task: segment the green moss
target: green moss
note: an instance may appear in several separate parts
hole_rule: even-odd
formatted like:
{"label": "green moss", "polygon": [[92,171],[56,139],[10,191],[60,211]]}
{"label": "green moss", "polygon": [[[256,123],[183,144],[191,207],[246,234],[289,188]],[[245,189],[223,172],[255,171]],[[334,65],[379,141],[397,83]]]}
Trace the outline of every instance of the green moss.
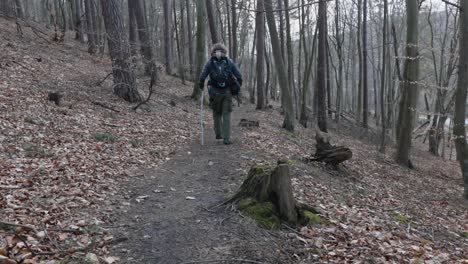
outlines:
{"label": "green moss", "polygon": [[287,161],[288,166],[289,165],[297,165],[298,163],[298,161],[297,160],[289,159]]}
{"label": "green moss", "polygon": [[309,223],[316,224],[320,224],[325,225],[330,224],[330,220],[329,222],[328,220],[323,218],[318,215],[307,210],[303,210],[303,213],[305,217],[309,220]]}
{"label": "green moss", "polygon": [[144,145],[143,141],[138,139],[132,139],[131,141],[130,139],[130,144],[132,148],[138,148]]}
{"label": "green moss", "polygon": [[22,146],[25,152],[25,156],[31,158],[49,158],[54,156],[54,154],[50,152],[46,149],[38,145],[30,144],[27,143]]}
{"label": "green moss", "polygon": [[112,142],[116,141],[116,137],[109,133],[103,132],[96,132],[98,133],[94,133],[93,137],[97,140],[99,141],[108,142]]}
{"label": "green moss", "polygon": [[407,224],[409,223],[409,221],[405,216],[398,214],[395,216],[395,220],[402,223]]}
{"label": "green moss", "polygon": [[270,175],[272,170],[262,165],[258,165],[258,164],[254,166],[253,166],[250,171],[249,174],[251,174],[261,176]]}
{"label": "green moss", "polygon": [[253,219],[256,220],[259,225],[267,229],[279,229],[281,222],[279,218],[276,214],[273,204],[269,202],[259,202],[253,199],[244,199],[238,202],[239,209]]}
{"label": "green moss", "polygon": [[458,231],[454,231],[463,238],[467,239],[468,237],[468,232],[463,231],[459,230],[456,230]]}

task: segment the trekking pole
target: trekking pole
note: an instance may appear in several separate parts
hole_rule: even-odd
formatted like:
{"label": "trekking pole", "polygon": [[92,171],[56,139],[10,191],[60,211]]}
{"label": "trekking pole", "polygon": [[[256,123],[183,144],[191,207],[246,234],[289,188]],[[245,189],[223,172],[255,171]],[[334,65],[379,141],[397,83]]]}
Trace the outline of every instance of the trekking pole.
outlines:
{"label": "trekking pole", "polygon": [[203,147],[204,143],[204,123],[203,125],[204,117],[204,111],[203,107],[204,101],[204,91],[202,90],[201,100],[200,105],[200,118],[201,136],[201,144]]}

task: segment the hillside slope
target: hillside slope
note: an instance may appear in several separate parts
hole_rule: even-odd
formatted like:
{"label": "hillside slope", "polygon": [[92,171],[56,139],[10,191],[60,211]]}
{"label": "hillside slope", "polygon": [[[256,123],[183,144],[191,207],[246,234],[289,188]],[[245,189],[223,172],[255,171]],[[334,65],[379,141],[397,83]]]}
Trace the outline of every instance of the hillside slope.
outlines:
{"label": "hillside slope", "polygon": [[[64,43],[48,43],[25,28],[23,37],[18,36],[12,23],[0,18],[0,146],[0,254],[16,260],[33,259],[28,263],[44,263],[48,259],[63,259],[65,263],[78,262],[93,251],[103,263],[126,262],[115,257],[111,248],[129,237],[115,237],[115,229],[124,230],[129,225],[120,210],[131,211],[139,195],[127,192],[137,182],[143,182],[150,177],[168,177],[173,173],[155,174],[161,166],[174,158],[186,160],[186,147],[199,144],[198,104],[187,97],[191,91],[191,85],[182,85],[180,80],[163,74],[150,103],[135,112],[130,105],[112,95],[110,79],[97,86],[110,71],[110,60],[87,55],[85,46],[67,38]],[[303,158],[315,152],[313,130],[298,127],[294,134],[280,128],[282,117],[277,108],[257,112],[250,105],[235,109],[237,116],[261,121],[258,129],[240,129],[234,140],[240,157],[235,179],[204,183],[208,189],[216,183],[228,195],[236,190],[249,167],[255,163],[274,164],[279,157],[291,160],[295,194],[298,199],[320,208],[331,224],[305,227],[300,230],[285,229],[274,234],[275,249],[283,263],[408,263],[457,263],[468,257],[468,203],[461,198],[462,182],[457,163],[436,158],[419,149],[414,150],[416,170],[407,170],[395,164],[391,157],[392,148],[385,157],[378,153],[372,132],[364,133],[344,119],[339,126],[333,125],[331,131],[332,143],[350,147],[354,154],[341,171],[335,171],[319,163],[303,163]],[[58,91],[64,94],[62,106],[46,101],[49,91]],[[208,150],[191,159],[206,161],[214,154]],[[146,92],[148,78],[140,77],[138,81],[142,93]],[[196,178],[180,178],[189,186]],[[146,242],[142,240],[132,247],[144,247]],[[265,261],[261,255],[253,255],[257,262]],[[273,239],[270,233],[262,239]],[[211,124],[208,114],[206,128]],[[150,210],[153,204],[144,202]],[[115,109],[110,110],[97,104]]]}

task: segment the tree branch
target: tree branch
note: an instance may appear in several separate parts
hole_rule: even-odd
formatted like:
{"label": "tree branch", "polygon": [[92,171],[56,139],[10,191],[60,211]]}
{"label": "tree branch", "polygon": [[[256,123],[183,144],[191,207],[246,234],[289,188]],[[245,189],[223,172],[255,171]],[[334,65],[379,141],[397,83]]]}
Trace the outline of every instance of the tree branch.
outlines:
{"label": "tree branch", "polygon": [[448,5],[454,6],[455,7],[461,10],[462,10],[461,6],[458,5],[454,3],[450,2],[447,0],[442,0],[442,2],[446,3]]}
{"label": "tree branch", "polygon": [[[251,9],[244,7],[240,6],[236,7],[233,8],[236,9],[243,10],[251,12],[279,12],[288,11],[301,8],[302,7],[304,7],[316,4],[323,2],[329,2],[334,0],[320,0],[318,1],[311,2],[301,5],[295,5],[297,6],[281,9],[268,10],[263,10]],[[232,6],[228,4],[228,7],[232,7]]]}

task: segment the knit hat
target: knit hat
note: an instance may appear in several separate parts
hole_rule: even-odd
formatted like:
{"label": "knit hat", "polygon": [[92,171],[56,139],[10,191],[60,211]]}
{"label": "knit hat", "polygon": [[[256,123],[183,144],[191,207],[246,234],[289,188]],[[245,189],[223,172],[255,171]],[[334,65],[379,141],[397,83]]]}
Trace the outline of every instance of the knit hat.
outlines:
{"label": "knit hat", "polygon": [[218,43],[214,44],[211,50],[211,54],[215,54],[213,53],[217,50],[221,50],[224,54],[227,54],[227,48],[221,43]]}

